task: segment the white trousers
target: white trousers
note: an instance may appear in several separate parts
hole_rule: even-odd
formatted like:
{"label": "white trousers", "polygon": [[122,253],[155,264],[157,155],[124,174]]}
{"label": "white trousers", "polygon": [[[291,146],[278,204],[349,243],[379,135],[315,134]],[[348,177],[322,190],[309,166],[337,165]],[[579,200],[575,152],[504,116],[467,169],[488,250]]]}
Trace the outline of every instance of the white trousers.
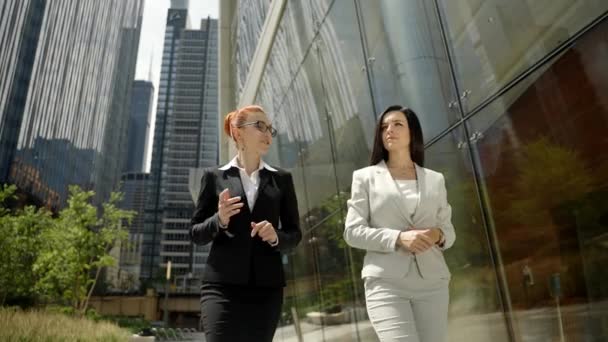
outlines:
{"label": "white trousers", "polygon": [[404,342],[445,342],[447,337],[449,292],[449,278],[427,280],[421,277],[417,268],[414,263],[405,278],[397,279],[366,277],[364,281],[367,311],[374,329],[381,342],[397,341]]}

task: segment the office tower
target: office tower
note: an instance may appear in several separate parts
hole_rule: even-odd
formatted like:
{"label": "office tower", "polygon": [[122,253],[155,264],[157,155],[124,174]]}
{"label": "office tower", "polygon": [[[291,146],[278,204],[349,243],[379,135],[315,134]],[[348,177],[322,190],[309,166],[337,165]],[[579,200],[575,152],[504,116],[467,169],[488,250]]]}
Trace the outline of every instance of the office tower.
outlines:
{"label": "office tower", "polygon": [[2,48],[0,52],[0,137],[1,181],[15,184],[33,202],[57,209],[65,204],[68,186],[74,184],[96,191],[95,204],[104,201],[118,184],[123,160],[131,90],[135,68],[143,7],[143,0],[111,1],[26,1],[6,0],[0,8],[0,36]]}
{"label": "office tower", "polygon": [[154,95],[154,87],[151,81],[135,80],[133,84],[131,107],[127,137],[128,144],[127,147],[126,159],[124,163],[123,172],[144,172],[147,164],[148,144]]}
{"label": "office tower", "polygon": [[141,277],[145,279],[154,279],[161,275],[168,260],[172,260],[172,273],[179,276],[188,275],[199,277],[206,259],[206,247],[192,247],[188,233],[190,219],[194,206],[188,188],[189,169],[217,165],[218,116],[217,109],[217,19],[202,19],[200,29],[188,29],[187,24],[188,20],[187,1],[174,1],[168,11],[159,88],[148,200],[146,208]]}

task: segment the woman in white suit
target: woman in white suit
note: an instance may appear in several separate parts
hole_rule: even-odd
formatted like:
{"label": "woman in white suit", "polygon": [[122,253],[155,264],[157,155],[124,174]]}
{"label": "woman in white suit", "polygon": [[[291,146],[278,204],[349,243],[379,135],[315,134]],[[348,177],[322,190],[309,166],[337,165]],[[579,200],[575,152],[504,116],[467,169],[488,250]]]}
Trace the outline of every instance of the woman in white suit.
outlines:
{"label": "woman in white suit", "polygon": [[443,174],[424,168],[424,149],[422,131],[418,118],[411,109],[400,106],[390,106],[382,113],[377,124],[370,166],[354,171],[344,234],[345,241],[352,247],[367,250],[361,275],[364,280],[367,311],[373,326],[381,341],[444,342],[447,334],[450,273],[444,259],[443,251],[452,246],[455,240],[455,232],[451,222],[451,208],[448,204]]}

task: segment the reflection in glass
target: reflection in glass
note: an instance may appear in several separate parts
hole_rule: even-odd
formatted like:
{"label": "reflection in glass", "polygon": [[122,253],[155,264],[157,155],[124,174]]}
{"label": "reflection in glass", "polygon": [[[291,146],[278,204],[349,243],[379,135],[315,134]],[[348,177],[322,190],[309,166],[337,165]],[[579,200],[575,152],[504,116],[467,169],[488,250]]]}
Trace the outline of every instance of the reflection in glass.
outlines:
{"label": "reflection in glass", "polygon": [[443,40],[433,1],[419,0],[389,0],[376,3],[372,1],[360,1],[368,54],[368,65],[374,89],[376,112],[380,112],[389,105],[401,104],[411,108],[419,115],[424,135],[427,141],[439,134],[460,118],[457,109],[457,100]]}
{"label": "reflection in glass", "polygon": [[361,39],[356,21],[356,15],[354,3],[347,1],[338,1],[333,4],[320,29],[318,39],[318,48],[314,52],[318,57],[318,71],[321,77],[324,105],[327,114],[325,119],[328,123],[329,129],[328,134],[331,141],[333,163],[336,170],[335,175],[339,190],[343,191],[350,187],[352,171],[365,166],[370,155],[375,125],[374,111],[367,76],[362,68],[365,64]]}
{"label": "reflection in glass", "polygon": [[232,61],[235,66],[236,80],[236,98],[239,98],[246,80],[249,69],[250,63],[253,57],[262,28],[265,21],[267,12],[270,4],[270,0],[239,0],[238,5],[239,11],[232,24],[236,27],[231,42],[233,45],[232,50],[234,54],[232,57]]}
{"label": "reflection in glass", "polygon": [[452,222],[455,228],[457,237],[454,246],[445,252],[445,258],[452,274],[450,286],[449,327],[449,341],[508,341],[508,335],[500,297],[494,264],[489,250],[487,237],[479,203],[471,161],[463,131],[460,126],[425,150],[426,167],[444,173],[449,202],[452,207]]}
{"label": "reflection in glass", "polygon": [[468,0],[439,0],[443,18],[446,24],[447,34],[454,55],[458,82],[461,92],[467,92],[464,105],[467,110],[471,110],[574,35],[586,25],[608,10],[608,2],[603,0],[563,0],[541,1],[511,0],[507,1],[495,0],[472,1]]}
{"label": "reflection in glass", "polygon": [[[303,243],[284,259],[288,280],[283,316],[276,340],[296,340],[300,331],[305,341],[376,341],[365,314],[358,311],[363,303],[360,275],[362,253],[346,248],[340,240],[344,203],[348,196],[351,171],[367,164],[375,112],[394,102],[407,104],[420,112],[427,141],[444,134],[426,150],[428,166],[444,173],[458,238],[455,246],[445,253],[452,272],[450,316],[450,341],[507,341],[511,339],[530,341],[558,340],[560,332],[554,304],[560,299],[564,332],[568,340],[606,340],[606,262],[606,197],[608,166],[605,141],[608,84],[605,28],[558,57],[558,61],[536,68],[533,74],[490,104],[464,126],[459,123],[458,97],[468,112],[578,32],[606,10],[608,3],[602,0],[574,1],[455,1],[385,0],[377,6],[365,1],[304,0],[287,2],[255,101],[265,108],[279,133],[266,160],[292,170],[302,216]],[[445,35],[457,75],[452,75],[443,40]],[[515,321],[507,326],[508,310],[513,306]],[[249,38],[251,47],[257,46],[256,30]],[[470,152],[479,164],[473,171]],[[507,281],[498,284],[498,271]],[[464,127],[472,128],[466,137]]]}
{"label": "reflection in glass", "polygon": [[298,36],[299,32],[310,18],[297,17],[293,9],[299,6],[318,12],[324,6],[322,1],[306,1],[299,4],[290,3],[285,10],[257,96],[256,102],[264,106],[279,132],[267,160],[277,160],[292,171],[298,195],[300,210],[304,217],[302,224],[304,232],[303,242],[294,253],[285,260],[290,281],[286,293],[283,326],[277,333],[277,339],[287,339],[300,325],[307,329],[306,340],[340,341],[375,338],[369,322],[358,322],[365,319],[365,309],[359,293],[363,293],[358,273],[361,267],[351,267],[351,263],[361,261],[361,255],[353,255],[342,239],[344,208],[352,170],[366,164],[373,132],[365,133],[373,127],[373,112],[365,73],[361,71],[363,55],[355,19],[355,8],[352,2],[333,3],[316,34],[307,41],[306,35]]}
{"label": "reflection in glass", "polygon": [[608,22],[605,21],[585,35],[571,48],[505,95],[498,106],[490,106],[472,119],[471,124],[478,137],[476,147],[483,175],[483,185],[488,193],[500,252],[516,319],[515,330],[520,337],[526,336],[533,341],[557,340],[562,335],[573,341],[605,341],[608,337],[608,273],[605,266],[608,261],[608,161],[606,153],[608,142],[604,137],[608,127],[608,78],[606,64],[608,57]]}

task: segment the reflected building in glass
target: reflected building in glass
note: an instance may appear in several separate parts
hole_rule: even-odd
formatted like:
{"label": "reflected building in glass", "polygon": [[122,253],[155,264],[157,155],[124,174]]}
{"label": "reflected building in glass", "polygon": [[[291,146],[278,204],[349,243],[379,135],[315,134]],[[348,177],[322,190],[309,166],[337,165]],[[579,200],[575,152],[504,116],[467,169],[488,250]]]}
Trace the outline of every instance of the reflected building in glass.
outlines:
{"label": "reflected building in glass", "polygon": [[0,37],[2,49],[0,53],[0,181],[14,184],[33,201],[57,209],[64,205],[67,198],[68,185],[74,184],[96,191],[95,203],[101,203],[118,184],[124,159],[126,132],[128,122],[131,88],[134,76],[143,8],[143,0],[111,1],[49,1],[37,0],[19,1],[7,0],[0,7]]}
{"label": "reflected building in glass", "polygon": [[[266,161],[290,170],[294,175],[304,236],[299,247],[284,258],[288,281],[277,341],[378,341],[366,315],[361,269],[364,251],[349,248],[341,238],[353,171],[368,164],[376,118],[387,105],[406,104],[419,114],[425,135],[426,166],[444,174],[457,235],[456,244],[444,254],[452,272],[450,288],[450,341],[542,341],[552,340],[603,341],[608,339],[608,269],[608,228],[608,104],[608,2],[602,0],[535,2],[519,0],[507,1],[389,0],[378,2],[355,0],[268,1],[232,0],[220,2],[220,111],[222,115],[251,102],[263,106],[279,131]],[[227,162],[235,152],[227,139],[221,140],[220,162]]]}
{"label": "reflected building in glass", "polygon": [[189,169],[217,165],[218,161],[218,116],[217,91],[218,87],[217,68],[218,59],[217,50],[217,19],[202,19],[199,29],[191,29],[188,23],[187,1],[172,1],[172,7],[168,10],[158,97],[150,179],[148,189],[143,241],[141,279],[153,282],[165,273],[166,264],[170,260],[172,264],[172,274],[196,279],[202,271],[208,252],[206,248],[191,244],[188,232],[191,214],[194,209],[188,186]]}

